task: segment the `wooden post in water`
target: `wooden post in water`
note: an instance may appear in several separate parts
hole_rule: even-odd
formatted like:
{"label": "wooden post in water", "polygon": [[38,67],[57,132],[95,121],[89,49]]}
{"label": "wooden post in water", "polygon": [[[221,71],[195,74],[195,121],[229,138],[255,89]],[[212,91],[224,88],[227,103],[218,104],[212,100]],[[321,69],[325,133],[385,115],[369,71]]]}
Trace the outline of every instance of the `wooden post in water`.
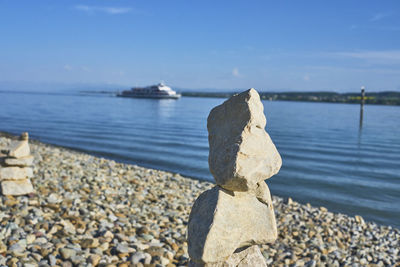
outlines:
{"label": "wooden post in water", "polygon": [[365,103],[365,88],[363,85],[361,88],[361,109],[363,110],[364,105]]}
{"label": "wooden post in water", "polygon": [[365,88],[363,85],[361,88],[361,95],[360,116],[360,130],[361,130],[363,122],[363,113],[365,101]]}

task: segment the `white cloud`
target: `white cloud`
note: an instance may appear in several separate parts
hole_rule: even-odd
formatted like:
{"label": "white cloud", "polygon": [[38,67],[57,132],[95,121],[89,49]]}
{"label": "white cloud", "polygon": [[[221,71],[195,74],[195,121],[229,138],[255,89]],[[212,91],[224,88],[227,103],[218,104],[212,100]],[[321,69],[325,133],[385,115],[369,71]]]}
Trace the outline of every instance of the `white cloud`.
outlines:
{"label": "white cloud", "polygon": [[241,75],[239,72],[238,68],[236,66],[234,69],[233,67],[232,74],[234,77],[240,77]]}
{"label": "white cloud", "polygon": [[63,66],[64,70],[69,71],[73,70],[71,69],[73,68],[69,65],[67,64]]}
{"label": "white cloud", "polygon": [[120,14],[127,13],[131,11],[131,8],[124,8],[110,7],[109,7],[102,8],[103,11],[110,14]]}
{"label": "white cloud", "polygon": [[305,81],[309,81],[310,79],[310,77],[307,73],[305,76],[304,74],[303,80]]}
{"label": "white cloud", "polygon": [[76,5],[74,8],[78,10],[85,11],[89,12],[90,10],[91,12],[92,8],[88,6],[82,5]]}
{"label": "white cloud", "polygon": [[374,22],[379,21],[391,15],[384,13],[378,13],[374,15],[370,18],[371,23],[372,22]]}
{"label": "white cloud", "polygon": [[78,10],[83,11],[87,13],[94,14],[92,13],[100,12],[109,14],[113,15],[120,14],[128,13],[132,11],[132,8],[124,7],[102,7],[96,6],[80,5],[76,5],[74,8]]}

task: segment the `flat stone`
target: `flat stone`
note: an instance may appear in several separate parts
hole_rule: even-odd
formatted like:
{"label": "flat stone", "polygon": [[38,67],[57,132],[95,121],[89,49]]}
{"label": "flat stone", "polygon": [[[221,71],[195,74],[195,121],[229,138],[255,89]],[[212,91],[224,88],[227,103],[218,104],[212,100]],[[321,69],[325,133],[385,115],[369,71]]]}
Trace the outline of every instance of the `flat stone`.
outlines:
{"label": "flat stone", "polygon": [[64,228],[64,232],[65,231],[70,234],[75,234],[76,232],[76,230],[74,226],[70,221],[66,220],[61,220],[60,223]]}
{"label": "flat stone", "polygon": [[100,244],[98,239],[96,238],[86,238],[82,240],[81,240],[80,244],[82,248],[95,248],[99,246]]}
{"label": "flat stone", "polygon": [[153,257],[157,256],[161,257],[164,253],[164,249],[161,247],[149,247],[149,248],[144,251],[148,253]]}
{"label": "flat stone", "polygon": [[50,265],[51,266],[55,266],[57,262],[57,260],[55,256],[51,254],[48,256],[48,257]]}
{"label": "flat stone", "polygon": [[129,253],[134,252],[134,249],[129,247],[126,245],[119,243],[116,247],[116,251],[119,253]]}
{"label": "flat stone", "polygon": [[12,158],[8,157],[4,159],[4,161],[5,165],[10,166],[18,166],[23,167],[28,166],[32,166],[33,164],[34,157],[31,155],[28,156],[19,158]]}
{"label": "flat stone", "polygon": [[147,263],[147,265],[151,263],[152,259],[152,256],[150,254],[146,253],[144,253],[145,255],[144,264],[146,265]]}
{"label": "flat stone", "polygon": [[29,167],[19,168],[21,167],[2,167],[4,168],[0,168],[0,181],[3,180],[17,180],[29,178],[33,176],[33,169]]}
{"label": "flat stone", "polygon": [[20,141],[14,141],[11,146],[7,149],[6,150],[6,154],[10,157],[18,158],[25,157],[30,155],[30,150],[28,142],[28,140],[22,140]]}
{"label": "flat stone", "polygon": [[233,192],[225,190],[218,186],[206,191],[200,195],[193,206],[189,219],[188,228],[188,253],[192,260],[199,263],[221,262],[233,254],[237,249],[253,245],[270,243],[276,240],[277,236],[277,231],[272,203],[268,188],[264,182],[265,186],[261,184],[258,194],[258,198],[254,193],[246,192]]}
{"label": "flat stone", "polygon": [[134,264],[138,264],[141,260],[145,259],[145,255],[144,253],[139,251],[140,252],[136,252],[132,255],[131,259],[131,263]]}
{"label": "flat stone", "polygon": [[253,89],[249,90],[234,96],[229,99],[222,104],[212,109],[208,117],[207,126],[209,134],[209,168],[218,185],[230,191],[245,191],[250,190],[255,187],[257,183],[269,178],[278,172],[282,164],[281,158],[276,148],[268,134],[265,130],[266,120],[263,110],[264,108],[257,91]]}
{"label": "flat stone", "polygon": [[59,252],[60,252],[61,256],[64,260],[66,260],[70,259],[76,255],[76,251],[73,249],[65,248],[61,248]]}
{"label": "flat stone", "polygon": [[93,266],[97,266],[99,263],[101,259],[101,255],[93,254],[94,255],[90,255],[88,259],[88,262],[92,264]]}
{"label": "flat stone", "polygon": [[167,266],[170,262],[170,260],[162,256],[160,256],[160,262],[162,266]]}
{"label": "flat stone", "polygon": [[51,204],[57,204],[61,202],[62,202],[63,199],[57,194],[55,193],[51,193],[47,198],[47,202]]}
{"label": "flat stone", "polygon": [[247,248],[240,251],[236,252],[227,259],[221,262],[209,263],[203,264],[194,262],[190,260],[189,267],[247,267],[252,266],[263,267],[267,267],[265,260],[258,246],[251,246]]}
{"label": "flat stone", "polygon": [[152,235],[148,234],[142,234],[141,237],[147,241],[151,241],[154,237]]}
{"label": "flat stone", "polygon": [[1,184],[2,194],[5,195],[25,195],[34,192],[33,187],[29,179],[22,179],[24,180],[8,181],[2,181]]}
{"label": "flat stone", "polygon": [[13,253],[20,253],[24,252],[25,248],[19,245],[21,244],[18,243],[14,243],[16,244],[11,245],[9,249],[9,251],[11,251]]}

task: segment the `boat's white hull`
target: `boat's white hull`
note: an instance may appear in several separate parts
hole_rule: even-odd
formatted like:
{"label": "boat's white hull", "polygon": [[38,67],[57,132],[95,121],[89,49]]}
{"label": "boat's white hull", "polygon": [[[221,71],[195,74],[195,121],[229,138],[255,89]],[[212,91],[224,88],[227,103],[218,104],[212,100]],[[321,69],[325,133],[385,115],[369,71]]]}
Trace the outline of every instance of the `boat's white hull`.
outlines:
{"label": "boat's white hull", "polygon": [[169,95],[144,95],[126,94],[117,94],[117,96],[121,97],[138,98],[144,98],[161,99],[179,99],[181,96],[181,94]]}

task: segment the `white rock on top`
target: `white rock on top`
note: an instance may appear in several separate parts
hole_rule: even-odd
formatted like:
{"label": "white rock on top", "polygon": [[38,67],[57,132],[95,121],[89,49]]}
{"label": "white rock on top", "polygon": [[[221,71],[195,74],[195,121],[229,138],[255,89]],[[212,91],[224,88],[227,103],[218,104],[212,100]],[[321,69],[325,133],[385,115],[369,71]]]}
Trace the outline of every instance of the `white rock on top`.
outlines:
{"label": "white rock on top", "polygon": [[33,176],[33,169],[29,167],[19,168],[21,167],[1,167],[0,170],[0,180],[19,180],[29,178]]}
{"label": "white rock on top", "polygon": [[282,164],[281,158],[275,146],[269,136],[264,129],[266,125],[266,119],[263,112],[263,105],[256,90],[250,89],[232,97],[220,105],[212,109],[208,118],[207,125],[209,136],[209,168],[215,179],[217,184],[228,190],[235,191],[244,191],[253,190],[259,182],[269,178],[278,172]]}
{"label": "white rock on top", "polygon": [[24,180],[8,181],[2,181],[1,184],[2,194],[5,195],[14,195],[12,196],[20,195],[24,195],[34,192],[33,187],[29,179],[22,179]]}
{"label": "white rock on top", "polygon": [[19,140],[29,140],[29,136],[28,132],[22,132],[19,138]]}
{"label": "white rock on top", "polygon": [[277,231],[273,207],[269,191],[264,181],[264,185],[260,185],[257,197],[255,194],[247,192],[233,192],[225,190],[217,186],[201,194],[194,204],[189,218],[188,229],[188,251],[191,259],[198,264],[222,262],[234,253],[236,249],[253,245],[270,243],[276,240],[277,236]]}

